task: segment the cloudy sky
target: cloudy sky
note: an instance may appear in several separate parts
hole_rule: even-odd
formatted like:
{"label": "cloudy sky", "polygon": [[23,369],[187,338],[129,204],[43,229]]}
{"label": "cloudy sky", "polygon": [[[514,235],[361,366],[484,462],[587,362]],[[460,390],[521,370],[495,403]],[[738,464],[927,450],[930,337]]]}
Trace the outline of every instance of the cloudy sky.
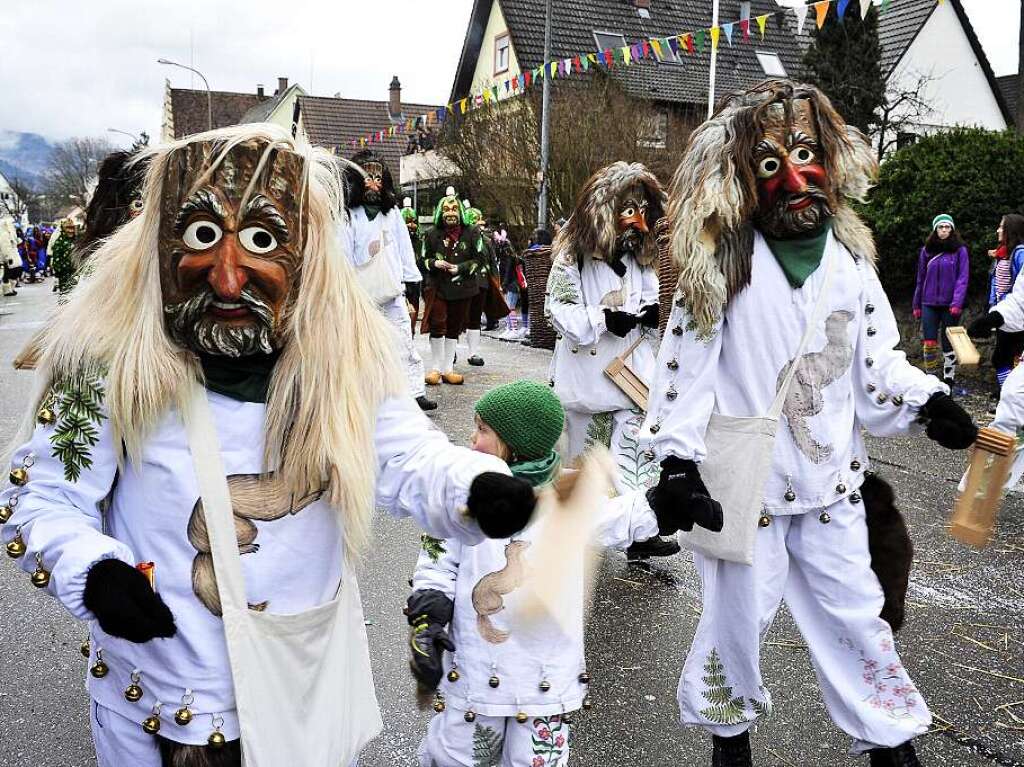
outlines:
{"label": "cloudy sky", "polygon": [[[117,142],[129,140],[106,132],[110,127],[158,136],[165,77],[176,87],[202,87],[188,72],[156,64],[161,57],[193,65],[204,73],[214,90],[254,91],[259,82],[272,92],[279,76],[286,76],[315,94],[384,100],[392,74],[400,76],[405,101],[435,103],[447,99],[462,43],[472,0],[92,0],[0,0],[0,129],[35,132],[54,139],[103,134]],[[962,0],[998,75],[1016,71],[1019,4],[1015,0]]]}

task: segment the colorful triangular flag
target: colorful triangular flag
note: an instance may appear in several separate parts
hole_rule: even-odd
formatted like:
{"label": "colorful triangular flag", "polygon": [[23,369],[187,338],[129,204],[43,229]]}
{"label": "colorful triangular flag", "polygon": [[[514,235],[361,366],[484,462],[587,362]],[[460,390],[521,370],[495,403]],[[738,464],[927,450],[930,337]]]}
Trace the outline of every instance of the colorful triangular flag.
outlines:
{"label": "colorful triangular flag", "polygon": [[712,51],[717,50],[721,31],[720,27],[715,26],[710,28],[710,32],[712,47]]}
{"label": "colorful triangular flag", "polygon": [[821,29],[825,22],[830,5],[832,0],[821,0],[813,4],[816,12],[816,23],[819,30]]}
{"label": "colorful triangular flag", "polygon": [[701,29],[694,33],[694,38],[695,36],[697,50],[702,54],[704,50],[706,30]]}
{"label": "colorful triangular flag", "polygon": [[793,9],[796,19],[797,27],[797,34],[802,36],[806,21],[809,10],[809,6],[805,5],[794,6]]}
{"label": "colorful triangular flag", "polygon": [[722,24],[722,28],[726,35],[727,42],[731,47],[733,39],[734,22]]}
{"label": "colorful triangular flag", "polygon": [[838,17],[841,24],[844,20],[845,13],[850,2],[850,0],[838,0],[837,11]]}
{"label": "colorful triangular flag", "polygon": [[865,18],[872,5],[872,0],[860,0],[860,6],[861,16],[863,20]]}
{"label": "colorful triangular flag", "polygon": [[740,19],[739,23],[742,34],[743,39],[745,40],[749,39],[750,35],[750,18]]}
{"label": "colorful triangular flag", "polygon": [[756,16],[756,20],[758,25],[761,38],[763,40],[765,36],[765,30],[768,19],[770,14],[764,14],[757,17]]}

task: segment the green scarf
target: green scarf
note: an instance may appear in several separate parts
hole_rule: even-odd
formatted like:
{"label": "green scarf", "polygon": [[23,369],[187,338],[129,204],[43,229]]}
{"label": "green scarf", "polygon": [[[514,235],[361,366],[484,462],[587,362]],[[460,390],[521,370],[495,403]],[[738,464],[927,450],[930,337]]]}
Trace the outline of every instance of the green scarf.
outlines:
{"label": "green scarf", "polygon": [[526,480],[532,487],[538,487],[550,482],[560,468],[560,456],[552,449],[547,456],[537,459],[512,463],[508,466],[514,476]]}
{"label": "green scarf", "polygon": [[832,220],[828,219],[820,228],[796,237],[784,239],[775,239],[765,235],[766,242],[793,288],[799,289],[820,264],[832,225]]}
{"label": "green scarf", "polygon": [[276,351],[271,354],[258,354],[235,358],[222,355],[200,354],[199,358],[205,375],[205,386],[209,390],[242,402],[266,402],[271,373],[279,355]]}
{"label": "green scarf", "polygon": [[364,211],[369,221],[373,221],[379,213],[380,213],[381,209],[379,205],[374,205],[364,204]]}

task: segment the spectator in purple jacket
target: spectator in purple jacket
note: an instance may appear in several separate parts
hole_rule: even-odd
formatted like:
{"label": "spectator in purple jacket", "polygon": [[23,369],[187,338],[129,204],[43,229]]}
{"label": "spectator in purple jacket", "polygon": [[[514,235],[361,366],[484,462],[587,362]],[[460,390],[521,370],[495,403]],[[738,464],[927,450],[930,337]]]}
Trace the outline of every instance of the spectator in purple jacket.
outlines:
{"label": "spectator in purple jacket", "polygon": [[969,268],[968,250],[955,228],[953,218],[947,214],[939,214],[933,219],[932,230],[920,252],[913,303],[914,317],[922,320],[924,370],[937,376],[939,371],[939,347],[941,343],[943,361],[942,376],[945,383],[951,386],[955,377],[956,359],[944,328],[959,324],[968,286]]}

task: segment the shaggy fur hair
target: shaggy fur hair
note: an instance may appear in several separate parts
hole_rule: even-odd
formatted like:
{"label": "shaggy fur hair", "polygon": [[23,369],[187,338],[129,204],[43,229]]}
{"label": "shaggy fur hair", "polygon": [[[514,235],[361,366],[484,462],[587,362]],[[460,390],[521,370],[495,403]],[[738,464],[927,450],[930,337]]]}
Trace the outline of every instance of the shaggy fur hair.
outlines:
{"label": "shaggy fur hair", "polygon": [[785,80],[767,80],[749,90],[725,96],[713,117],[694,131],[672,181],[667,212],[672,225],[672,254],[680,272],[678,285],[687,308],[701,333],[710,333],[730,299],[749,284],[752,234],[742,230],[749,228],[759,200],[753,164],[753,148],[760,139],[769,104],[808,98],[815,114],[824,161],[838,206],[833,219],[833,234],[856,256],[875,261],[875,247],[869,230],[848,204],[853,200],[863,200],[877,173],[877,160],[862,132],[844,122],[823,93],[813,86]]}
{"label": "shaggy fur hair", "polygon": [[556,237],[553,248],[560,258],[579,261],[586,257],[605,260],[613,255],[616,247],[619,203],[627,193],[642,186],[648,200],[646,218],[649,234],[645,236],[642,248],[636,257],[641,265],[647,266],[655,262],[658,254],[655,227],[657,221],[665,214],[666,196],[657,177],[642,164],[617,161],[599,170],[591,176],[579,193],[572,213]]}
{"label": "shaggy fur hair", "polygon": [[149,150],[143,211],[102,244],[92,259],[94,267],[46,326],[34,397],[15,445],[27,440],[39,402],[51,381],[82,369],[103,370],[106,383],[105,403],[119,460],[139,460],[147,436],[172,407],[183,408],[192,381],[203,377],[195,354],[173,343],[164,322],[159,270],[158,235],[163,183],[176,154],[193,142],[214,142],[209,169],[194,184],[198,189],[236,143],[255,141],[265,146],[264,162],[273,151],[294,152],[303,158],[305,169],[301,188],[295,196],[306,209],[306,229],[299,234],[303,259],[281,318],[283,351],[273,371],[267,401],[265,462],[297,497],[326,486],[325,498],[342,514],[348,553],[355,556],[367,542],[374,502],[377,469],[373,441],[377,407],[385,398],[401,393],[404,379],[395,359],[390,328],[359,285],[348,259],[340,250],[336,229],[343,202],[338,167],[333,156],[270,124],[244,124],[200,134]]}
{"label": "shaggy fur hair", "polygon": [[382,213],[386,214],[397,205],[397,200],[392,175],[385,159],[379,154],[371,150],[364,150],[357,153],[345,164],[344,177],[346,188],[346,209],[351,210],[365,204],[364,196],[365,190],[364,180],[365,176],[364,166],[371,162],[380,163],[383,168],[379,207]]}
{"label": "shaggy fur hair", "polygon": [[86,259],[90,251],[99,246],[101,240],[108,237],[131,219],[131,208],[133,200],[141,197],[148,162],[146,158],[126,151],[119,151],[109,154],[98,167],[98,183],[87,207],[85,229],[76,246],[79,261]]}
{"label": "shaggy fur hair", "polygon": [[903,626],[905,615],[905,605],[913,556],[913,546],[905,520],[895,504],[894,492],[891,486],[875,474],[867,474],[860,490],[865,508],[871,566],[879,580],[884,596],[884,603],[880,617],[889,623],[894,633]]}

